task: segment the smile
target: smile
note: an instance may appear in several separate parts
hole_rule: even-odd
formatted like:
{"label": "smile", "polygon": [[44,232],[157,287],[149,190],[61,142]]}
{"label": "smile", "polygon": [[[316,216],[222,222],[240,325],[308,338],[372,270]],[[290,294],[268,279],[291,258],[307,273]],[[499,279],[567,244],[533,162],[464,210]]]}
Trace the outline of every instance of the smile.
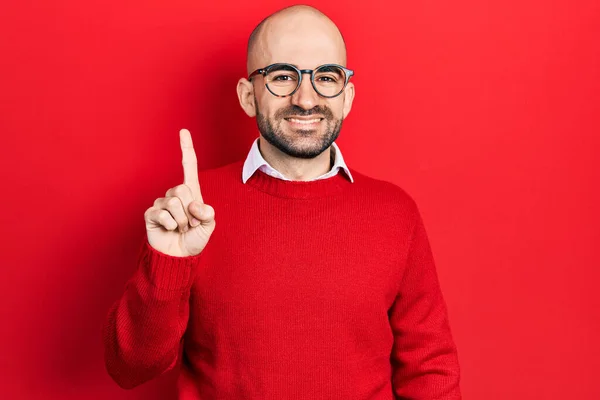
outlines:
{"label": "smile", "polygon": [[308,119],[286,118],[285,118],[287,121],[295,124],[308,125],[315,124],[320,122],[324,119],[322,118]]}

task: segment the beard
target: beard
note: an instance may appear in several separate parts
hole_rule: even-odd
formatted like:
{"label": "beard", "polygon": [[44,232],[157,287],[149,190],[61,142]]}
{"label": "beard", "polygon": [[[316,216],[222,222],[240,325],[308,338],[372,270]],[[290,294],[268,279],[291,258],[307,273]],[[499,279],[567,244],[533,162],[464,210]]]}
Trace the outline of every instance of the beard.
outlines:
{"label": "beard", "polygon": [[[292,105],[281,109],[276,112],[273,118],[268,118],[261,114],[257,107],[256,114],[258,128],[261,134],[270,144],[289,156],[306,159],[314,158],[329,148],[338,137],[341,129],[343,118],[336,119],[330,109],[325,106],[316,106],[310,110],[306,110],[296,105]],[[307,130],[301,129],[295,129],[286,134],[281,126],[285,118],[293,116],[302,116],[306,117],[311,115],[320,115],[325,118],[321,122],[325,128],[322,134],[319,134],[317,130],[311,129]],[[301,145],[299,141],[304,142],[306,145]]]}

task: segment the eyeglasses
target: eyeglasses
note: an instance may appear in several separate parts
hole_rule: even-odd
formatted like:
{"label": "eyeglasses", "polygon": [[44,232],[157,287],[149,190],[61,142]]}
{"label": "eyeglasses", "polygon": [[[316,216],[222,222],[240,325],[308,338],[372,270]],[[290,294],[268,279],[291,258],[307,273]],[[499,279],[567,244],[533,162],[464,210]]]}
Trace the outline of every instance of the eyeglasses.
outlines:
{"label": "eyeglasses", "polygon": [[311,83],[315,91],[321,96],[327,98],[332,98],[341,94],[345,88],[351,76],[355,75],[353,71],[337,64],[328,64],[322,65],[313,70],[307,69],[301,70],[293,65],[285,63],[275,63],[260,69],[258,69],[251,73],[248,78],[250,80],[257,75],[262,74],[264,78],[266,87],[274,96],[281,97],[291,96],[297,91],[301,84],[303,74],[310,74]]}

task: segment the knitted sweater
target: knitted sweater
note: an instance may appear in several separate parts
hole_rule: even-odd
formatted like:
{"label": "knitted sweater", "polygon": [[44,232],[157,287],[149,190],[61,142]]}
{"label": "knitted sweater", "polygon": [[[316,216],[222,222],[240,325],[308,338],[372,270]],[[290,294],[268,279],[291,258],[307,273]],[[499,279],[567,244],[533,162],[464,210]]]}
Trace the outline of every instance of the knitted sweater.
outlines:
{"label": "knitted sweater", "polygon": [[258,170],[244,185],[241,180],[242,161],[198,173],[204,201],[215,209],[217,226],[203,252],[193,257],[174,257],[158,252],[145,241],[140,248],[137,271],[128,282],[121,298],[110,309],[103,331],[106,367],[113,379],[123,388],[132,388],[178,365],[180,369],[177,383],[178,399],[316,400],[321,399],[391,400],[395,399],[460,400],[458,359],[426,232],[415,202],[399,186],[352,171],[354,184],[343,174],[316,181],[283,181]]}

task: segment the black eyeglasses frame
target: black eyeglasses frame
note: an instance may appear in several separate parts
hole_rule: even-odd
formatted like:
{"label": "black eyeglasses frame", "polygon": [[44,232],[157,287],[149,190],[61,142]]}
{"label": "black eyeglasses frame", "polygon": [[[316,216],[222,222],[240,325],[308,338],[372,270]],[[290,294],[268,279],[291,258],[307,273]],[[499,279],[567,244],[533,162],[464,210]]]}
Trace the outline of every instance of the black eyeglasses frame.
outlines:
{"label": "black eyeglasses frame", "polygon": [[[325,98],[334,98],[340,95],[345,90],[350,78],[354,75],[354,71],[342,66],[338,64],[326,64],[319,66],[313,70],[311,69],[300,69],[291,64],[285,63],[275,63],[254,71],[247,77],[250,82],[255,75],[263,75],[263,79],[273,68],[283,66],[292,68],[298,73],[299,79],[296,87],[290,94],[284,95],[278,95],[271,90],[265,81],[265,86],[271,94],[277,97],[285,97],[292,96],[299,88],[302,82],[303,74],[310,74],[311,84],[316,93]],[[320,93],[316,87],[314,80],[314,72],[325,67],[336,67],[342,69],[345,74],[345,81],[343,86],[339,93],[331,96],[326,96]]]}

